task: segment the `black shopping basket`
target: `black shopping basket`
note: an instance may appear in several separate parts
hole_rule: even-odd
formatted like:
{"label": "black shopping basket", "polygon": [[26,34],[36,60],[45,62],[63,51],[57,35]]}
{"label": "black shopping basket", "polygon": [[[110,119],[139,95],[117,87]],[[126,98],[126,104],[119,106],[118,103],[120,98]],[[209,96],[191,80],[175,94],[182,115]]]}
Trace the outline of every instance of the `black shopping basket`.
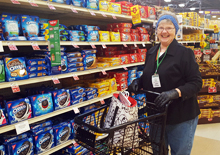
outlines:
{"label": "black shopping basket", "polygon": [[[75,138],[76,142],[94,153],[100,155],[113,155],[117,154],[128,155],[128,154],[135,155],[143,155],[147,154],[158,155],[162,155],[167,154],[165,147],[165,142],[164,138],[168,104],[161,108],[156,107],[154,103],[146,101],[144,101],[144,104],[139,108],[138,113],[138,119],[134,121],[121,124],[122,125],[115,126],[108,128],[103,128],[104,122],[109,108],[109,104],[107,104],[98,109],[76,116],[74,120],[75,122]],[[126,133],[131,126],[136,130],[132,130],[134,138],[129,139],[122,136],[122,143],[128,143],[131,145],[126,147],[122,146],[114,146],[114,133],[119,131]],[[150,95],[151,93],[151,97],[159,94],[154,92],[146,91],[141,91]],[[134,144],[138,141],[138,143]]]}

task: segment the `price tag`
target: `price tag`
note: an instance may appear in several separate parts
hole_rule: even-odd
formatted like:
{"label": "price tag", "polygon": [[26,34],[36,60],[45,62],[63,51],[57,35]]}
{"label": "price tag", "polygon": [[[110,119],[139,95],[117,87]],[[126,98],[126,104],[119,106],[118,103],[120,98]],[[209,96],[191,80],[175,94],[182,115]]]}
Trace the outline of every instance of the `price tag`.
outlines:
{"label": "price tag", "polygon": [[154,21],[153,24],[153,28],[157,27],[156,26],[156,21]]}
{"label": "price tag", "polygon": [[75,48],[79,48],[79,46],[74,42],[72,42],[72,46]]}
{"label": "price tag", "polygon": [[73,11],[71,12],[78,13],[77,10],[76,11],[72,5],[71,4],[70,9]]}
{"label": "price tag", "polygon": [[113,19],[117,19],[115,15],[112,15]]}
{"label": "price tag", "polygon": [[187,29],[188,29],[187,25],[186,28]]}
{"label": "price tag", "polygon": [[94,49],[97,47],[92,43],[90,42],[91,47]]}
{"label": "price tag", "polygon": [[137,47],[137,45],[138,44],[134,43],[134,47]]}
{"label": "price tag", "polygon": [[100,100],[101,104],[105,104],[105,101],[102,99]]}
{"label": "price tag", "polygon": [[145,45],[146,44],[142,43],[143,47],[145,47]]}
{"label": "price tag", "polygon": [[73,110],[75,114],[76,114],[80,113],[79,109],[76,107],[74,107]]}
{"label": "price tag", "polygon": [[55,84],[59,84],[60,82],[58,78],[56,77],[52,77],[53,83]]}
{"label": "price tag", "polygon": [[17,135],[21,134],[22,133],[26,132],[30,130],[30,127],[28,121],[26,120],[27,121],[23,121],[15,125],[15,127]]}
{"label": "price tag", "polygon": [[9,49],[12,51],[18,50],[16,46],[13,42],[7,42]]}
{"label": "price tag", "polygon": [[208,121],[212,121],[214,119],[212,118],[208,118]]}
{"label": "price tag", "polygon": [[217,88],[215,87],[208,87],[208,93],[216,93],[217,92]]}
{"label": "price tag", "polygon": [[96,16],[96,14],[92,11],[90,11],[90,14],[94,16]]}
{"label": "price tag", "polygon": [[194,44],[195,46],[195,41]]}
{"label": "price tag", "polygon": [[52,10],[56,10],[56,9],[53,5],[48,2],[47,3],[48,7]]}
{"label": "price tag", "polygon": [[4,52],[4,47],[3,49],[2,41],[0,41],[0,52]]}
{"label": "price tag", "polygon": [[12,92],[15,93],[20,92],[20,89],[17,83],[12,83],[10,84],[11,86]]}
{"label": "price tag", "polygon": [[102,74],[104,75],[108,75],[107,74],[105,70],[102,70]]}
{"label": "price tag", "polygon": [[187,45],[188,45],[187,41],[186,44]]}
{"label": "price tag", "polygon": [[104,16],[102,17],[107,17],[105,13],[100,13]]}
{"label": "price tag", "polygon": [[72,143],[74,144],[72,145],[76,145],[77,144],[75,140],[73,139]]}
{"label": "price tag", "polygon": [[124,47],[128,47],[126,46],[128,45],[124,44],[123,43]]}
{"label": "price tag", "polygon": [[16,0],[12,0],[10,1],[14,4],[21,4]]}
{"label": "price tag", "polygon": [[124,66],[124,68],[123,66],[124,70],[128,70],[127,67]]}
{"label": "price tag", "polygon": [[103,42],[102,45],[103,49],[107,48],[105,44]]}
{"label": "price tag", "polygon": [[75,74],[73,74],[74,81],[75,80],[79,80],[79,77]]}
{"label": "price tag", "polygon": [[38,5],[33,1],[35,0],[28,0],[28,2],[32,5],[30,6],[38,7]]}
{"label": "price tag", "polygon": [[37,43],[35,42],[36,43],[32,42],[31,43],[33,50],[40,50],[40,49]]}

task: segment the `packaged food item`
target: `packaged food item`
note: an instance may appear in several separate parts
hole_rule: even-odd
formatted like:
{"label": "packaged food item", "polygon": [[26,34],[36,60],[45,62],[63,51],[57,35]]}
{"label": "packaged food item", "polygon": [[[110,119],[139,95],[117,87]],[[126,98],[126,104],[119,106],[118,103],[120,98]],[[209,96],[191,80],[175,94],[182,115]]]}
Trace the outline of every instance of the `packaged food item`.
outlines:
{"label": "packaged food item", "polygon": [[6,155],[5,148],[5,146],[4,145],[0,145],[0,152],[2,155]]}
{"label": "packaged food item", "polygon": [[97,26],[83,25],[76,25],[75,28],[77,30],[83,31],[87,33],[89,31],[97,31],[101,29]]}
{"label": "packaged food item", "polygon": [[116,32],[125,33],[130,33],[131,31],[131,29],[129,28],[114,28],[115,33]]}
{"label": "packaged food item", "polygon": [[29,72],[28,75],[29,78],[33,78],[37,77],[46,76],[48,74],[46,70],[41,71]]}
{"label": "packaged food item", "polygon": [[74,58],[68,58],[68,63],[77,62],[82,62],[83,61],[83,57],[76,57]]}
{"label": "packaged food item", "polygon": [[138,53],[146,53],[147,51],[147,49],[138,49]]}
{"label": "packaged food item", "polygon": [[7,123],[7,122],[3,109],[1,108],[1,104],[0,106],[0,126],[6,125]]}
{"label": "packaged food item", "polygon": [[110,58],[106,57],[99,57],[96,59],[100,62],[119,62],[122,60],[120,58],[114,57]]}
{"label": "packaged food item", "polygon": [[31,130],[39,129],[44,127],[51,126],[52,126],[52,121],[50,120],[46,121],[45,121],[38,123],[30,125]]}
{"label": "packaged food item", "polygon": [[21,18],[21,25],[23,33],[24,36],[27,37],[38,37],[39,35],[39,17],[35,16],[22,15]]}
{"label": "packaged food item", "polygon": [[86,8],[90,9],[99,10],[99,0],[86,0]]}
{"label": "packaged food item", "polygon": [[102,97],[108,95],[110,93],[107,91],[105,91],[100,93],[99,92],[98,97]]}
{"label": "packaged food item", "polygon": [[82,99],[80,98],[86,97],[86,93],[84,91],[83,93],[77,94],[78,93],[71,95],[71,99],[74,101],[75,100]]}
{"label": "packaged food item", "polygon": [[71,57],[81,57],[82,56],[80,52],[69,52],[66,54],[68,58]]}
{"label": "packaged food item", "polygon": [[110,36],[109,31],[98,31],[99,33],[99,38],[101,42],[110,42]]}
{"label": "packaged food item", "polygon": [[121,14],[121,5],[119,4],[110,2],[109,4],[109,8],[108,11],[112,13]]}
{"label": "packaged food item", "polygon": [[75,6],[82,7],[86,7],[86,0],[72,0],[72,4]]}
{"label": "packaged food item", "polygon": [[67,89],[59,89],[61,90],[57,90],[52,93],[53,94],[53,98],[54,108],[55,110],[59,110],[60,109],[71,105],[70,102],[70,91]]}
{"label": "packaged food item", "polygon": [[140,41],[140,37],[138,33],[131,33],[131,41]]}
{"label": "packaged food item", "polygon": [[122,43],[123,42],[127,42],[131,41],[131,37],[130,33],[120,33]]}
{"label": "packaged food item", "polygon": [[11,154],[16,155],[26,154],[27,155],[32,155],[34,154],[33,150],[34,146],[33,143],[33,139],[31,136],[30,138],[26,138],[22,140],[14,142],[15,143],[9,144],[10,146],[10,150]]}
{"label": "packaged food item", "polygon": [[65,142],[71,138],[71,125],[68,121],[68,124],[66,121],[65,123],[61,123],[55,126],[54,125],[54,130],[55,144],[56,146],[61,144]]}
{"label": "packaged food item", "polygon": [[138,31],[138,33],[144,33],[144,34],[148,33],[146,29],[147,28],[142,27],[138,27],[136,28]]}
{"label": "packaged food item", "polygon": [[122,91],[126,89],[127,89],[128,85],[127,84],[127,80],[126,82],[118,83],[117,84],[117,89],[118,91]]}
{"label": "packaged food item", "polygon": [[85,58],[84,56],[83,61],[84,67],[86,67],[86,69],[92,69],[97,67],[96,62],[96,54],[87,54],[89,55],[85,55]]}
{"label": "packaged food item", "polygon": [[98,94],[99,94],[103,92],[108,91],[110,89],[107,87],[102,88],[98,89]]}
{"label": "packaged food item", "polygon": [[95,41],[99,41],[99,31],[88,31],[86,38],[86,41],[90,42]]}
{"label": "packaged food item", "polygon": [[74,105],[82,102],[88,99],[85,98],[87,97],[83,97],[78,99],[72,100],[71,99],[71,104]]}
{"label": "packaged food item", "polygon": [[84,67],[71,67],[73,68],[68,68],[68,72],[74,72],[86,70],[85,69]]}
{"label": "packaged food item", "polygon": [[60,35],[60,41],[68,41],[69,39],[70,38],[66,35]]}
{"label": "packaged food item", "polygon": [[136,76],[138,78],[139,78],[143,75],[143,71],[137,71]]}
{"label": "packaged food item", "polygon": [[110,32],[110,37],[112,42],[120,42],[121,40],[120,36],[120,32]]}
{"label": "packaged food item", "polygon": [[124,64],[129,64],[130,62],[130,55],[128,54],[124,54],[122,55],[118,55],[119,58],[120,56],[121,62],[120,60],[122,66]]}
{"label": "packaged food item", "polygon": [[22,36],[12,37],[8,36],[6,39],[6,40],[11,41],[26,41],[28,39],[26,37]]}
{"label": "packaged food item", "polygon": [[131,29],[131,33],[139,33],[138,29]]}
{"label": "packaged food item", "polygon": [[95,54],[97,53],[97,50],[96,49],[93,49],[89,50],[83,50],[81,51],[82,55]]}
{"label": "packaged food item", "polygon": [[65,25],[61,24],[59,24],[59,30],[66,30],[67,28]]}
{"label": "packaged food item", "polygon": [[104,52],[105,56],[109,57],[113,57],[116,53],[117,55],[117,51],[106,51],[108,52]]}
{"label": "packaged food item", "polygon": [[85,35],[84,31],[73,30],[69,30],[69,35],[72,36],[84,36]]}
{"label": "packaged food item", "polygon": [[97,93],[97,88],[86,88],[85,90],[86,96],[92,95],[96,93]]}
{"label": "packaged food item", "polygon": [[141,18],[147,18],[148,16],[148,11],[146,6],[139,6],[140,14]]}
{"label": "packaged food item", "polygon": [[102,67],[103,68],[110,67],[110,63],[105,63],[97,62],[97,67]]}
{"label": "packaged food item", "polygon": [[90,87],[98,88],[99,89],[105,87],[109,87],[109,82],[95,82],[97,83],[92,83],[91,82]]}
{"label": "packaged food item", "polygon": [[[40,36],[49,35],[49,29],[45,29],[43,30],[40,31]],[[60,34],[63,35],[65,34]],[[67,35],[68,35],[68,34],[67,33]]]}
{"label": "packaged food item", "polygon": [[77,88],[70,89],[70,91],[71,95],[76,94],[80,94],[84,92],[85,90],[85,88],[81,87],[75,87]]}
{"label": "packaged food item", "polygon": [[106,11],[106,13],[109,9],[109,2],[107,1],[99,1],[99,10],[102,11]]}
{"label": "packaged food item", "polygon": [[147,15],[148,13],[148,18],[155,20],[156,18],[156,9],[153,7],[146,6],[146,8],[148,12]]}
{"label": "packaged food item", "polygon": [[134,63],[138,62],[138,58],[137,54],[129,54],[130,58],[128,59],[130,59],[130,63]]}
{"label": "packaged food item", "polygon": [[33,72],[45,70],[47,69],[47,66],[45,65],[35,65],[31,66],[27,66],[27,69],[28,73],[31,72]]}
{"label": "packaged food item", "polygon": [[119,66],[120,64],[120,62],[110,62],[110,66]]}
{"label": "packaged food item", "polygon": [[28,66],[40,65],[45,64],[46,64],[46,60],[41,58],[37,58],[35,59],[27,59],[26,62]]}
{"label": "packaged food item", "polygon": [[4,61],[2,60],[0,60],[0,82],[4,82],[5,80],[5,70],[4,67],[5,69],[4,65]]}
{"label": "packaged food item", "polygon": [[86,40],[85,36],[70,36],[69,39],[71,41],[85,41]]}
{"label": "packaged food item", "polygon": [[142,41],[149,41],[149,34],[140,34],[141,40]]}
{"label": "packaged food item", "polygon": [[95,98],[98,97],[98,93],[96,93],[92,95],[88,95],[86,96],[87,100],[90,100]]}
{"label": "packaged food item", "polygon": [[50,93],[44,93],[46,94],[42,94],[31,96],[30,99],[33,111],[32,110],[33,117],[39,116],[45,114],[49,113],[53,111],[54,111],[53,103],[52,98],[52,94]]}
{"label": "packaged food item", "polygon": [[146,57],[146,53],[137,53],[138,62],[144,62]]}
{"label": "packaged food item", "polygon": [[25,59],[24,57],[15,58],[11,58],[7,57],[4,59],[5,65],[6,81],[13,81],[17,80],[28,79],[28,76],[26,68]]}
{"label": "packaged food item", "polygon": [[68,63],[68,68],[78,67],[82,67],[83,65],[83,63],[81,62],[74,62],[72,63]]}

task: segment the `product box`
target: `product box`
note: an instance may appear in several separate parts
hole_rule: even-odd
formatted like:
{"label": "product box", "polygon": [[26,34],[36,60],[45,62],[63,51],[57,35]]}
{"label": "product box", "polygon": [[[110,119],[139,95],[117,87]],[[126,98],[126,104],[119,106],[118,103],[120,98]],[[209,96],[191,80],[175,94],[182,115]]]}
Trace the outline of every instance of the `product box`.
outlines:
{"label": "product box", "polygon": [[120,32],[110,32],[110,37],[112,42],[120,42],[121,40],[120,36]]}
{"label": "product box", "polygon": [[0,154],[2,155],[6,155],[5,148],[5,146],[4,145],[0,145]]}
{"label": "product box", "polygon": [[110,36],[109,31],[99,31],[99,38],[101,42],[110,42]]}
{"label": "product box", "polygon": [[115,33],[116,32],[125,33],[130,33],[131,31],[131,29],[129,28],[125,28],[121,27],[123,28],[114,28]]}
{"label": "product box", "polygon": [[6,38],[8,41],[26,41],[27,39],[27,38],[23,36],[11,37],[10,36]]}
{"label": "product box", "polygon": [[143,75],[143,71],[137,71],[136,76],[138,78],[139,78]]}
{"label": "product box", "polygon": [[19,80],[28,79],[28,76],[26,68],[25,59],[24,57],[15,58],[11,58],[7,57],[4,60],[5,64],[6,80],[7,81],[11,82],[12,81]]}
{"label": "product box", "polygon": [[85,90],[85,88],[81,87],[75,87],[77,88],[70,89],[70,94],[73,95],[78,94],[82,94]]}
{"label": "product box", "polygon": [[85,55],[85,58],[84,56],[83,61],[84,67],[86,67],[86,69],[93,69],[97,67],[96,62],[96,54],[87,54],[89,55]]}
{"label": "product box", "polygon": [[68,63],[67,56],[61,56],[61,73],[67,73],[68,71]]}
{"label": "product box", "polygon": [[140,37],[138,33],[131,33],[131,40],[134,41],[140,41]]}
{"label": "product box", "polygon": [[99,10],[99,0],[86,0],[86,8],[90,9]]}
{"label": "product box", "polygon": [[78,67],[82,67],[83,65],[83,63],[81,62],[74,62],[72,63],[68,63],[68,68]]}
{"label": "product box", "polygon": [[100,28],[97,26],[81,25],[76,25],[75,28],[77,30],[83,31],[87,33],[89,31],[98,31]]}
{"label": "product box", "polygon": [[33,138],[31,137],[29,138],[28,138],[15,142],[11,144],[10,145],[10,151],[12,155],[23,155],[21,154],[30,155],[34,155],[33,148],[34,144],[33,146]]}
{"label": "product box", "polygon": [[87,100],[90,100],[95,98],[98,97],[98,93],[94,93],[96,94],[86,96]]}
{"label": "product box", "polygon": [[107,1],[99,1],[99,10],[102,11],[106,11],[106,13],[109,9],[109,2]]}
{"label": "product box", "polygon": [[47,69],[47,66],[45,65],[36,65],[32,66],[27,66],[27,71],[30,72],[42,71]]}
{"label": "product box", "polygon": [[92,95],[96,93],[97,93],[97,88],[85,88],[89,91],[85,91],[86,95],[87,96]]}
{"label": "product box", "polygon": [[60,35],[60,41],[68,41],[69,39],[68,35]]}
{"label": "product box", "polygon": [[88,31],[87,35],[86,33],[87,37],[86,35],[86,41],[90,42],[95,41],[99,41],[99,31]]}
{"label": "product box", "polygon": [[70,67],[72,68],[68,68],[68,72],[72,72],[83,71],[85,70],[85,67]]}
{"label": "product box", "polygon": [[109,4],[109,8],[108,11],[112,13],[121,14],[121,4],[115,3],[110,2]]}
{"label": "product box", "polygon": [[21,18],[21,25],[23,33],[23,36],[28,37],[38,37],[39,35],[39,17],[35,16],[22,15]]}
{"label": "product box", "polygon": [[71,99],[71,104],[74,105],[82,102],[86,100],[86,97],[83,97],[78,99],[72,100]]}
{"label": "product box", "polygon": [[130,33],[120,33],[121,41],[123,42],[127,42],[131,41],[131,37]]}
{"label": "product box", "polygon": [[130,57],[129,60],[130,58],[130,63],[134,63],[138,62],[138,58],[137,54],[130,54],[129,53]]}
{"label": "product box", "polygon": [[148,13],[148,18],[155,20],[156,18],[156,9],[153,7],[146,6],[146,8],[148,12],[147,15]]}
{"label": "product box", "polygon": [[7,123],[7,121],[3,110],[0,105],[0,126],[6,125]]}
{"label": "product box", "polygon": [[22,99],[17,100],[13,101],[10,101],[6,103],[6,107],[8,115],[8,119],[10,124],[16,123],[30,118],[32,117],[32,110],[30,102],[28,98],[24,98]]}
{"label": "product box", "polygon": [[33,111],[32,114],[33,112],[33,117],[39,116],[45,114],[55,111],[54,110],[52,98],[52,94],[50,93],[44,93],[46,94],[42,94],[31,96],[30,98],[32,106]]}
{"label": "product box", "polygon": [[138,61],[139,62],[144,62],[146,57],[146,53],[137,53]]}
{"label": "product box", "polygon": [[75,6],[82,7],[86,7],[86,4],[85,0],[72,0],[72,4]]}
{"label": "product box", "polygon": [[54,127],[55,144],[56,146],[63,143],[64,142],[70,139],[71,137],[71,124],[69,123],[61,123],[59,124],[55,126]]}
{"label": "product box", "polygon": [[83,57],[74,57],[76,58],[69,57],[71,58],[67,58],[68,62],[68,63],[72,63],[81,62],[83,61]]}
{"label": "product box", "polygon": [[84,36],[85,35],[84,31],[73,30],[69,30],[69,35],[72,36]]}
{"label": "product box", "polygon": [[52,122],[50,119],[49,121],[41,122],[36,124],[30,125],[31,130],[34,130],[42,128],[49,126],[53,125],[52,124]]}
{"label": "product box", "polygon": [[80,94],[75,94],[71,95],[71,99],[73,100],[77,100],[86,96],[86,93],[84,92]]}
{"label": "product box", "polygon": [[149,41],[149,34],[140,34],[141,41]]}
{"label": "product box", "polygon": [[79,52],[69,52],[66,54],[68,58],[71,57],[81,57],[83,55]]}
{"label": "product box", "polygon": [[71,41],[85,41],[86,39],[86,37],[84,36],[70,36],[69,39]]}
{"label": "product box", "polygon": [[3,60],[0,60],[0,82],[4,82],[5,80],[5,75],[4,62]]}
{"label": "product box", "polygon": [[41,65],[46,64],[46,60],[41,58],[38,58],[34,59],[27,59],[26,62],[28,66]]}
{"label": "product box", "polygon": [[[70,31],[71,30],[60,30],[60,35],[63,35],[68,36]],[[50,32],[46,33],[49,34],[49,33]]]}
{"label": "product box", "polygon": [[49,73],[45,70],[42,71],[30,72],[29,71],[28,76],[29,78],[33,78],[38,77],[45,76]]}
{"label": "product box", "polygon": [[118,91],[122,91],[126,89],[127,89],[128,86],[127,81],[126,82],[118,83],[117,85],[117,89]]}
{"label": "product box", "polygon": [[54,109],[57,110],[71,105],[70,102],[70,91],[67,89],[62,89],[55,91],[52,93],[53,95]]}

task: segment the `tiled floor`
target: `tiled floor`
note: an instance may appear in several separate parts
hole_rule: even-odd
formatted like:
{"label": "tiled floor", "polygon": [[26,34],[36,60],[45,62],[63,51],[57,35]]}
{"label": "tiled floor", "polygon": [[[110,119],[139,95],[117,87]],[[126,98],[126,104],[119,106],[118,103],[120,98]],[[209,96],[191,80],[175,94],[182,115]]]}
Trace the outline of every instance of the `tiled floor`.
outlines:
{"label": "tiled floor", "polygon": [[196,130],[194,142],[191,155],[220,155],[220,123],[215,123],[217,124],[212,124],[198,125]]}

